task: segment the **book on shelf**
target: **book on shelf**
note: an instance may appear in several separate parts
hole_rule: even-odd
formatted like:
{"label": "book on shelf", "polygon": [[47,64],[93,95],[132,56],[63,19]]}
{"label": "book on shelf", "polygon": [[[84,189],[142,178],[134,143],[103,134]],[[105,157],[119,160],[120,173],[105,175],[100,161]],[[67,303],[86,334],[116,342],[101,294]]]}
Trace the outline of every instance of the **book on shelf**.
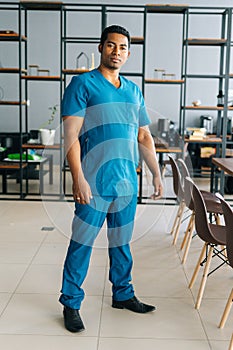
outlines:
{"label": "book on shelf", "polygon": [[187,128],[187,131],[190,133],[189,138],[191,140],[201,140],[205,138],[206,136],[206,128]]}

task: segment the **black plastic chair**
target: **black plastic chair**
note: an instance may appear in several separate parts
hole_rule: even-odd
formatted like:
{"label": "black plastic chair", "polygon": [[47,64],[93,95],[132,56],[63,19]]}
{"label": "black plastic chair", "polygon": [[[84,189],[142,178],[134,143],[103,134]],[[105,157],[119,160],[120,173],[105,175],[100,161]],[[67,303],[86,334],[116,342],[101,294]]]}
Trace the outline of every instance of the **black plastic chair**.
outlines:
{"label": "black plastic chair", "polygon": [[[192,234],[194,230],[194,208],[191,196],[189,192],[184,189],[184,177],[191,177],[187,167],[185,163],[182,159],[178,159],[177,162],[169,154],[170,165],[171,163],[173,178],[173,189],[175,194],[176,194],[179,205],[175,219],[171,230],[171,234],[174,235],[173,242],[174,246],[176,244],[179,235],[180,227],[184,213],[185,207],[189,208],[192,212],[181,246],[181,250],[186,245],[183,258],[182,259],[182,263],[185,263],[188,253],[191,242]],[[206,191],[200,191],[203,195],[207,208],[207,212],[215,215],[217,223],[219,223],[218,215],[222,213],[222,209],[220,201],[213,193]],[[177,163],[179,163],[181,167],[181,171],[180,171]]]}
{"label": "black plastic chair", "polygon": [[226,256],[224,254],[224,250],[217,249],[220,247],[218,246],[226,246],[226,227],[224,226],[214,224],[209,222],[208,218],[208,214],[204,200],[202,195],[199,189],[194,183],[191,178],[185,177],[185,188],[189,188],[189,191],[192,195],[193,202],[194,206],[195,216],[195,223],[196,231],[200,239],[204,241],[204,245],[202,249],[196,266],[189,285],[191,289],[197,277],[201,265],[205,262],[205,265],[203,273],[195,307],[197,310],[200,307],[206,283],[210,268],[211,262],[213,256],[217,256],[221,257],[221,263],[219,267],[227,262]]}
{"label": "black plastic chair", "polygon": [[[190,177],[190,173],[183,159],[178,159],[177,163],[178,163],[181,169],[180,173],[181,175],[181,180],[183,184],[184,188],[184,200],[187,207],[191,210],[191,214],[190,218],[183,240],[181,244],[181,251],[185,246],[184,253],[182,259],[182,263],[185,263],[187,258],[191,243],[195,226],[195,214],[193,201],[190,193],[189,188],[185,188],[185,183],[184,181],[185,177]],[[221,203],[218,197],[213,193],[204,190],[200,190],[204,200],[206,206],[207,212],[214,215],[217,224],[220,224],[220,219],[219,215],[223,214]]]}
{"label": "black plastic chair", "polygon": [[233,350],[233,332],[232,335],[229,346],[228,350]]}
{"label": "black plastic chair", "polygon": [[173,158],[169,155],[168,156],[172,168],[173,180],[173,189],[179,203],[179,205],[175,219],[171,230],[171,234],[174,235],[173,242],[174,246],[176,243],[178,238],[181,222],[183,216],[184,210],[186,206],[184,196],[184,191],[183,186],[181,181],[181,177],[177,164]]}
{"label": "black plastic chair", "polygon": [[[225,201],[223,197],[219,194],[218,196],[221,202],[226,228],[226,244],[227,256],[229,264],[233,269],[233,211],[229,204]],[[225,308],[219,325],[219,328],[223,328],[225,324],[231,309],[233,302],[233,287],[230,294]]]}

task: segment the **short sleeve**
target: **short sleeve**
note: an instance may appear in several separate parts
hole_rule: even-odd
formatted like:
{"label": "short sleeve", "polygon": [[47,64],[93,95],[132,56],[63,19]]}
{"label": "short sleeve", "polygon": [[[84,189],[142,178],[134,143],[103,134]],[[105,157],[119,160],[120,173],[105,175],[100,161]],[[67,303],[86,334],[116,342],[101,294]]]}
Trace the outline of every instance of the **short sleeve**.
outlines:
{"label": "short sleeve", "polygon": [[85,116],[87,104],[87,92],[86,87],[84,81],[78,76],[74,76],[71,81],[65,90],[62,101],[61,110],[62,108],[62,116]]}

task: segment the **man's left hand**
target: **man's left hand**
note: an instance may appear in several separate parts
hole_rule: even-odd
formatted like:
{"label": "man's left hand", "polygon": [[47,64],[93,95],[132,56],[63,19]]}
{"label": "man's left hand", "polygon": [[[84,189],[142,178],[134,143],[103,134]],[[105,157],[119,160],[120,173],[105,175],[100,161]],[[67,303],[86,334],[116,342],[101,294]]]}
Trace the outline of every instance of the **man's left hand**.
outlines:
{"label": "man's left hand", "polygon": [[160,176],[154,176],[153,179],[152,183],[154,187],[154,193],[149,197],[154,200],[160,199],[163,195],[163,186],[162,181]]}

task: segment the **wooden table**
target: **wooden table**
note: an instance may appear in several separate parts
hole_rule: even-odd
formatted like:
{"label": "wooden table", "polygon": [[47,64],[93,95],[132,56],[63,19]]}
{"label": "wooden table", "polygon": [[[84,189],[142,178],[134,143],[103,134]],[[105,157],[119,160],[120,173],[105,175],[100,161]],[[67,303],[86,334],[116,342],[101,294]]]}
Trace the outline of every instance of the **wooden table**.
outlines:
{"label": "wooden table", "polygon": [[[211,183],[210,188],[211,192],[213,192],[213,188],[216,192],[218,189],[218,179],[215,175],[215,173],[216,167],[220,169],[231,176],[233,176],[233,158],[212,158],[212,162],[213,164],[211,174]],[[224,191],[224,181],[221,181],[220,186],[220,191],[223,195]],[[214,189],[213,183],[215,177],[215,187]]]}
{"label": "wooden table", "polygon": [[214,164],[222,170],[226,172],[228,174],[232,176],[233,176],[233,158],[212,158],[212,163]]}
{"label": "wooden table", "polygon": [[169,154],[173,153],[178,154],[182,154],[182,149],[179,147],[173,147],[167,146],[169,147],[156,147],[156,152],[159,156],[159,163],[161,167],[161,174],[163,178],[165,172],[166,166],[166,165],[170,163],[169,159],[164,161],[163,156],[165,154]]}
{"label": "wooden table", "polygon": [[[53,154],[49,154],[48,155],[47,150],[52,150],[50,151],[56,150],[60,150],[60,144],[46,145],[38,144],[34,144],[24,143],[26,144],[22,144],[22,149],[25,150],[33,149],[36,150],[42,150],[40,151],[46,150],[46,152],[47,153],[43,154],[43,157],[48,159],[49,165],[49,184],[53,184]],[[43,179],[43,175],[44,171],[43,167],[43,163],[41,163],[42,167],[40,167],[41,173],[40,171],[41,179],[40,187],[42,194],[43,192],[44,186]]]}
{"label": "wooden table", "polygon": [[180,154],[182,153],[182,149],[179,147],[171,147],[167,146],[169,147],[156,147],[156,152],[159,156],[159,162],[162,167],[163,165],[163,154],[173,153]]}
{"label": "wooden table", "polygon": [[[22,168],[24,168],[27,166],[34,165],[38,165],[39,167],[39,176],[38,178],[40,183],[39,186],[40,193],[43,194],[44,192],[44,176],[48,171],[49,175],[49,184],[53,184],[53,156],[51,155],[46,155],[46,157],[41,157],[40,159],[34,160],[22,160]],[[8,158],[4,158],[4,164],[7,165],[8,163],[8,169],[18,169],[17,166],[18,166],[20,170],[20,165],[19,161],[10,159]],[[26,176],[26,196],[28,193],[28,181],[30,178],[27,173]],[[45,170],[44,165],[48,162],[49,167],[48,170]],[[0,164],[0,169],[2,169],[1,166]]]}
{"label": "wooden table", "polygon": [[[161,167],[161,173],[163,177],[164,173],[167,162],[163,160],[163,155],[166,154],[176,153],[177,154],[182,154],[182,150],[180,147],[161,145],[155,144],[156,151],[156,155],[157,153],[159,157],[159,163]],[[141,172],[138,172],[139,178],[139,188],[138,203],[141,204],[142,204],[142,200],[146,198],[142,196],[143,180],[143,171],[139,171]]]}
{"label": "wooden table", "polygon": [[15,163],[4,162],[0,162],[0,175],[2,175],[2,193],[5,194],[7,193],[7,172],[10,171],[18,171],[22,168],[20,167],[24,168],[22,169],[26,168],[27,164],[25,163],[20,165],[20,163],[19,162]]}

